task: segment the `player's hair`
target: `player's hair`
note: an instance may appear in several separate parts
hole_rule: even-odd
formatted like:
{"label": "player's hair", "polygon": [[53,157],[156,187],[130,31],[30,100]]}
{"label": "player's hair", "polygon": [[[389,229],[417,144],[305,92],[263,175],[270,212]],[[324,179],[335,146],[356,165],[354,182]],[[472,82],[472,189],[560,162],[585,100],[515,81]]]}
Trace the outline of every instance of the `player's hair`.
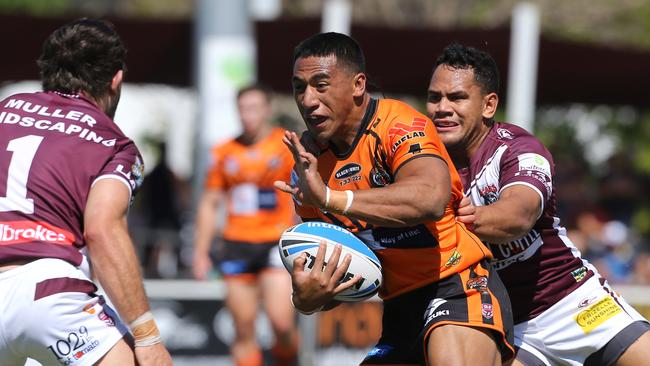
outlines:
{"label": "player's hair", "polygon": [[84,91],[94,98],[98,98],[108,91],[113,77],[118,70],[125,70],[126,49],[118,34],[114,30],[113,25],[106,21],[95,19],[82,18],[66,24],[55,30],[45,41],[42,47],[42,52],[37,62],[40,72],[43,89],[47,91],[56,91],[68,94],[73,94]]}
{"label": "player's hair", "polygon": [[352,73],[366,72],[365,57],[363,52],[356,40],[344,34],[333,32],[314,34],[303,41],[294,49],[293,58],[294,65],[298,59],[314,56],[319,57],[324,57],[332,55],[336,56],[337,63],[342,63],[346,65]]}
{"label": "player's hair", "polygon": [[473,69],[476,82],[480,85],[481,89],[484,94],[493,93],[498,93],[499,89],[499,75],[496,63],[492,56],[485,52],[472,47],[465,46],[455,42],[446,47],[436,61],[436,67],[443,64],[456,68],[467,69]]}
{"label": "player's hair", "polygon": [[237,100],[239,100],[243,94],[252,91],[257,91],[261,92],[269,103],[270,103],[272,99],[273,93],[272,89],[266,85],[261,83],[255,83],[243,87],[238,90],[237,95]]}

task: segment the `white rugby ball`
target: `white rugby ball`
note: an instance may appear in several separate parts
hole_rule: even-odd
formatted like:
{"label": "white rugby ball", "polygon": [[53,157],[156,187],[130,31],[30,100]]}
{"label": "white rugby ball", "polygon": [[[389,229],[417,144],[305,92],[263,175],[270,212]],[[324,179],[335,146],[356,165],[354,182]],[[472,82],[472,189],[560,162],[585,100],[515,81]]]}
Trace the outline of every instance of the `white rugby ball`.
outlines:
{"label": "white rugby ball", "polygon": [[305,267],[306,272],[312,270],[320,241],[324,240],[327,245],[325,260],[327,262],[337,243],[342,244],[341,262],[348,252],[352,258],[348,271],[343,277],[342,282],[352,279],[357,273],[363,278],[354,286],[335,296],[335,300],[343,302],[357,302],[371,297],[376,294],[382,283],[381,265],[378,258],[364,243],[348,230],[339,226],[323,222],[311,221],[296,225],[286,230],[281,236],[278,247],[282,261],[287,270],[291,272],[293,268],[293,261],[303,252],[307,253],[308,258]]}

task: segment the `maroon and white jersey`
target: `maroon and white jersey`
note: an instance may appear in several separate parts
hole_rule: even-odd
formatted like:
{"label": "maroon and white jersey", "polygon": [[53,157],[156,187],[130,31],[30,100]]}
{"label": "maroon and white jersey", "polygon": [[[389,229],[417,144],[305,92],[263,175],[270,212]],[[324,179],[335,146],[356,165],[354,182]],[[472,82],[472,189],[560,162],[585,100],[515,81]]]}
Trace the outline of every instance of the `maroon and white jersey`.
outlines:
{"label": "maroon and white jersey", "polygon": [[515,324],[531,319],[547,309],[594,275],[593,267],[581,258],[580,253],[569,239],[556,214],[556,197],[553,187],[554,163],[551,155],[539,140],[520,127],[505,123],[495,123],[482,144],[471,158],[469,168],[459,169],[466,196],[470,196],[474,205],[479,206],[489,205],[498,200],[502,190],[513,185],[525,185],[536,191],[540,196],[542,207],[537,221],[531,231],[522,238],[506,244],[489,244],[494,256],[493,263],[506,286],[511,299]]}
{"label": "maroon and white jersey", "polygon": [[134,143],[126,137],[114,122],[90,101],[79,95],[66,95],[50,92],[13,95],[0,102],[0,264],[18,260],[34,258],[59,258],[78,266],[83,258],[80,249],[85,245],[83,237],[83,214],[91,186],[100,179],[111,178],[121,181],[127,186],[133,195],[142,183],[144,169],[141,157]]}

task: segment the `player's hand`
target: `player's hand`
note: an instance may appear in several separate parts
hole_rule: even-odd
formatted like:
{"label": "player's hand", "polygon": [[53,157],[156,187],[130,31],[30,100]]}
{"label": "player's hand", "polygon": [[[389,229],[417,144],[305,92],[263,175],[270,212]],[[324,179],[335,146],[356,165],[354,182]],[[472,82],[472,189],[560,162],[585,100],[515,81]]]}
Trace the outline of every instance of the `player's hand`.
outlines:
{"label": "player's hand", "polygon": [[154,345],[143,347],[135,347],[134,351],[137,363],[140,366],[169,366],[173,365],[171,357],[169,353],[162,342]]}
{"label": "player's hand", "polygon": [[302,204],[306,204],[316,207],[324,208],[326,200],[326,187],[318,171],[318,165],[316,157],[312,153],[307,151],[300,141],[296,133],[291,131],[285,131],[285,135],[283,141],[292,153],[294,160],[295,183],[293,180],[291,184],[281,181],[274,181],[274,187],[282,191],[291,194]]}
{"label": "player's hand", "polygon": [[473,205],[469,196],[465,196],[461,201],[457,210],[457,221],[464,223],[469,230],[473,230],[474,223],[476,219],[475,212],[476,214],[476,206]]}
{"label": "player's hand", "polygon": [[213,264],[208,254],[203,254],[195,253],[193,259],[192,267],[192,271],[193,277],[197,280],[204,281],[208,279],[208,273],[212,270]]}
{"label": "player's hand", "polygon": [[[331,302],[336,295],[355,285],[362,277],[357,274],[351,279],[341,283],[349,267],[352,257],[348,253],[339,263],[342,247],[340,244],[336,245],[330,257],[328,263],[324,261],[327,245],[323,242],[321,242],[315,259],[310,259],[304,253],[294,260],[293,272],[291,272],[293,292],[293,302],[297,309],[303,312],[311,312],[324,306]],[[313,265],[309,273],[304,270],[306,265],[308,265],[313,260]]]}

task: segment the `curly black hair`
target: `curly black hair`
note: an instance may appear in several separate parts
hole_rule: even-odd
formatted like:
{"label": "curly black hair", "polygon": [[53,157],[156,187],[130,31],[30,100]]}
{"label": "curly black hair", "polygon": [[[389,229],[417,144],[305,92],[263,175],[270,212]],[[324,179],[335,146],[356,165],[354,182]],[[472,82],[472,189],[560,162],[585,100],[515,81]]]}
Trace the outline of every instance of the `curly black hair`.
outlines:
{"label": "curly black hair", "polygon": [[37,61],[44,90],[73,94],[83,91],[96,99],[105,93],[110,86],[113,77],[118,70],[125,70],[126,48],[111,24],[102,20],[83,18],[66,24],[55,30],[44,42],[41,55]]}
{"label": "curly black hair", "polygon": [[474,72],[476,82],[481,86],[481,89],[484,94],[493,93],[498,93],[499,89],[499,75],[496,63],[492,56],[485,52],[472,47],[462,45],[455,42],[446,47],[436,61],[436,67],[442,64],[456,68],[467,69],[471,68]]}

